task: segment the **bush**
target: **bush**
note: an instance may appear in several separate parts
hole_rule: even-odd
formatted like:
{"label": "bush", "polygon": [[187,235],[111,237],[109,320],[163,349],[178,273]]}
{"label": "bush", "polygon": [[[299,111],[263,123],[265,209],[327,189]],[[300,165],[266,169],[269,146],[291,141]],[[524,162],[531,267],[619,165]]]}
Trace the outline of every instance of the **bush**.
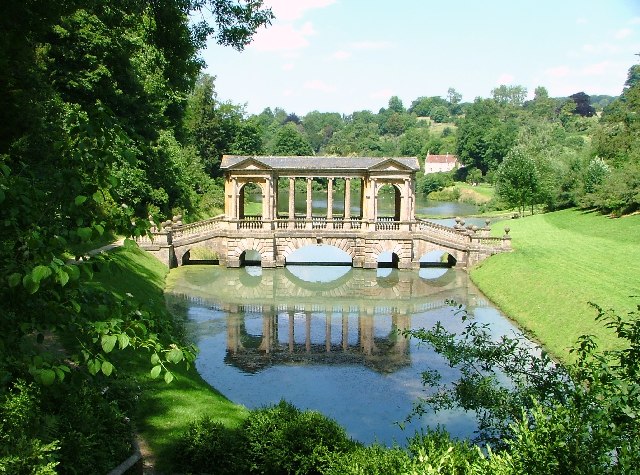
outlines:
{"label": "bush", "polygon": [[325,457],[328,452],[335,453],[347,452],[357,445],[348,438],[344,429],[334,421],[314,411],[301,411],[285,401],[281,401],[278,405],[252,411],[243,426],[245,440],[252,473],[276,474],[287,473],[302,473],[306,474],[321,473],[320,468],[326,461]]}
{"label": "bush", "polygon": [[229,429],[219,422],[215,422],[209,417],[205,417],[190,424],[188,430],[179,438],[174,451],[173,466],[182,471],[200,473],[233,474],[246,473],[249,469],[243,452],[242,441],[239,430]]}
{"label": "bush", "polygon": [[29,474],[47,475],[56,473],[57,441],[51,439],[47,443],[39,438],[40,427],[44,422],[39,406],[40,393],[37,388],[22,381],[17,381],[10,392],[0,401],[0,474],[10,474],[14,475]]}

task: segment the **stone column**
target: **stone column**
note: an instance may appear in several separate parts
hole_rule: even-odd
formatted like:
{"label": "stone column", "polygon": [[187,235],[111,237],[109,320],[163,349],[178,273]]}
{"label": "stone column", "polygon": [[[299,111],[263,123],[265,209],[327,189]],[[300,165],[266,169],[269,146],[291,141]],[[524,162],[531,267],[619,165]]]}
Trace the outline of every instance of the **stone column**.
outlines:
{"label": "stone column", "polygon": [[231,219],[238,219],[238,205],[237,182],[237,178],[233,177],[231,181]]}
{"label": "stone column", "polygon": [[305,228],[308,229],[312,229],[312,199],[313,201],[312,192],[312,183],[313,179],[309,177],[307,178],[306,203],[306,220],[307,220]]}
{"label": "stone column", "polygon": [[350,217],[351,219],[351,192],[350,188],[351,178],[346,178],[345,181],[344,204],[344,229],[351,229]]}
{"label": "stone column", "polygon": [[295,218],[295,178],[291,177],[289,179],[289,191],[288,214],[288,218],[289,222],[288,227],[292,229],[296,226],[293,221]]}
{"label": "stone column", "polygon": [[291,177],[289,179],[289,194],[288,209],[289,219],[293,219],[295,215],[295,178]]}
{"label": "stone column", "polygon": [[327,204],[327,229],[333,229],[333,221],[332,223],[333,217],[333,182],[334,178],[328,178]]}

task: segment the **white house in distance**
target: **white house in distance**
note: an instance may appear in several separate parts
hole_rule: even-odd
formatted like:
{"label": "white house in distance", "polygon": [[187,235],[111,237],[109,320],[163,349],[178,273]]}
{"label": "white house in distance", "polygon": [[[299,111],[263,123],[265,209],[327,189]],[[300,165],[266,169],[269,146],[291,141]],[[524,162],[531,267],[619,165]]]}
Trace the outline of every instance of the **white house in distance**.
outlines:
{"label": "white house in distance", "polygon": [[461,167],[456,155],[451,155],[447,153],[446,155],[435,155],[428,153],[425,159],[425,166],[424,173],[426,174],[440,172],[447,172]]}

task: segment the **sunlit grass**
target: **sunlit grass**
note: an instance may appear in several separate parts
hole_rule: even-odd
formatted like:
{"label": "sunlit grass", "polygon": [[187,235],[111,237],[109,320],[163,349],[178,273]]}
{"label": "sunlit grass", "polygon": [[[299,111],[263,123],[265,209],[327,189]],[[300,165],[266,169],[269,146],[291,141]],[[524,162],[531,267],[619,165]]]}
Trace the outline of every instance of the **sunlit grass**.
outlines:
{"label": "sunlit grass", "polygon": [[[172,368],[176,378],[171,384],[165,384],[163,377],[153,381],[148,374],[151,368],[148,353],[120,357],[117,366],[119,376],[137,381],[140,388],[140,398],[136,420],[138,432],[150,448],[156,461],[156,469],[162,470],[168,468],[173,445],[179,435],[185,431],[191,422],[203,416],[208,415],[229,426],[236,426],[246,417],[247,411],[244,407],[234,404],[206,383],[192,366],[188,371],[183,364]],[[120,248],[112,252],[113,262],[108,272],[96,274],[97,283],[122,295],[129,293],[133,295],[149,309],[157,320],[172,318],[166,309],[163,291],[168,270],[165,266],[152,256],[136,248]]]}
{"label": "sunlit grass", "polygon": [[616,219],[575,210],[567,210],[504,222],[493,231],[502,235],[504,226],[510,226],[515,252],[494,256],[471,271],[471,278],[494,303],[542,342],[551,352],[563,359],[571,358],[568,351],[581,334],[595,334],[605,348],[615,346],[615,339],[610,331],[594,321],[595,311],[588,303],[593,302],[604,308],[613,308],[624,314],[640,302],[640,216],[632,216]]}

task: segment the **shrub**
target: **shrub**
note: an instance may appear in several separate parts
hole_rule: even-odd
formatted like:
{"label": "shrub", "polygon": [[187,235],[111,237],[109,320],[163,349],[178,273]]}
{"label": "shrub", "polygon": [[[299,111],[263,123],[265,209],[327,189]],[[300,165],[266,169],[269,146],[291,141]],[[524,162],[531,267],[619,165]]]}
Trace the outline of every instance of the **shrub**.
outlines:
{"label": "shrub", "polygon": [[173,461],[174,467],[182,472],[228,474],[246,473],[248,469],[245,454],[243,454],[242,442],[239,430],[229,429],[219,422],[215,422],[209,417],[204,417],[199,420],[191,423],[187,431],[180,437],[174,450]]}
{"label": "shrub", "polygon": [[12,388],[0,402],[0,474],[10,474],[14,475],[29,474],[47,475],[56,473],[56,452],[58,448],[57,441],[50,439],[47,443],[40,439],[39,428],[44,421],[39,406],[40,393],[37,388],[22,381],[17,381]]}
{"label": "shrub", "polygon": [[276,474],[287,473],[302,473],[306,474],[319,473],[327,452],[337,453],[346,452],[357,445],[349,439],[344,429],[334,421],[314,411],[302,412],[287,402],[281,401],[278,405],[252,411],[243,426],[244,435],[248,452],[247,456],[250,461],[252,473]]}

